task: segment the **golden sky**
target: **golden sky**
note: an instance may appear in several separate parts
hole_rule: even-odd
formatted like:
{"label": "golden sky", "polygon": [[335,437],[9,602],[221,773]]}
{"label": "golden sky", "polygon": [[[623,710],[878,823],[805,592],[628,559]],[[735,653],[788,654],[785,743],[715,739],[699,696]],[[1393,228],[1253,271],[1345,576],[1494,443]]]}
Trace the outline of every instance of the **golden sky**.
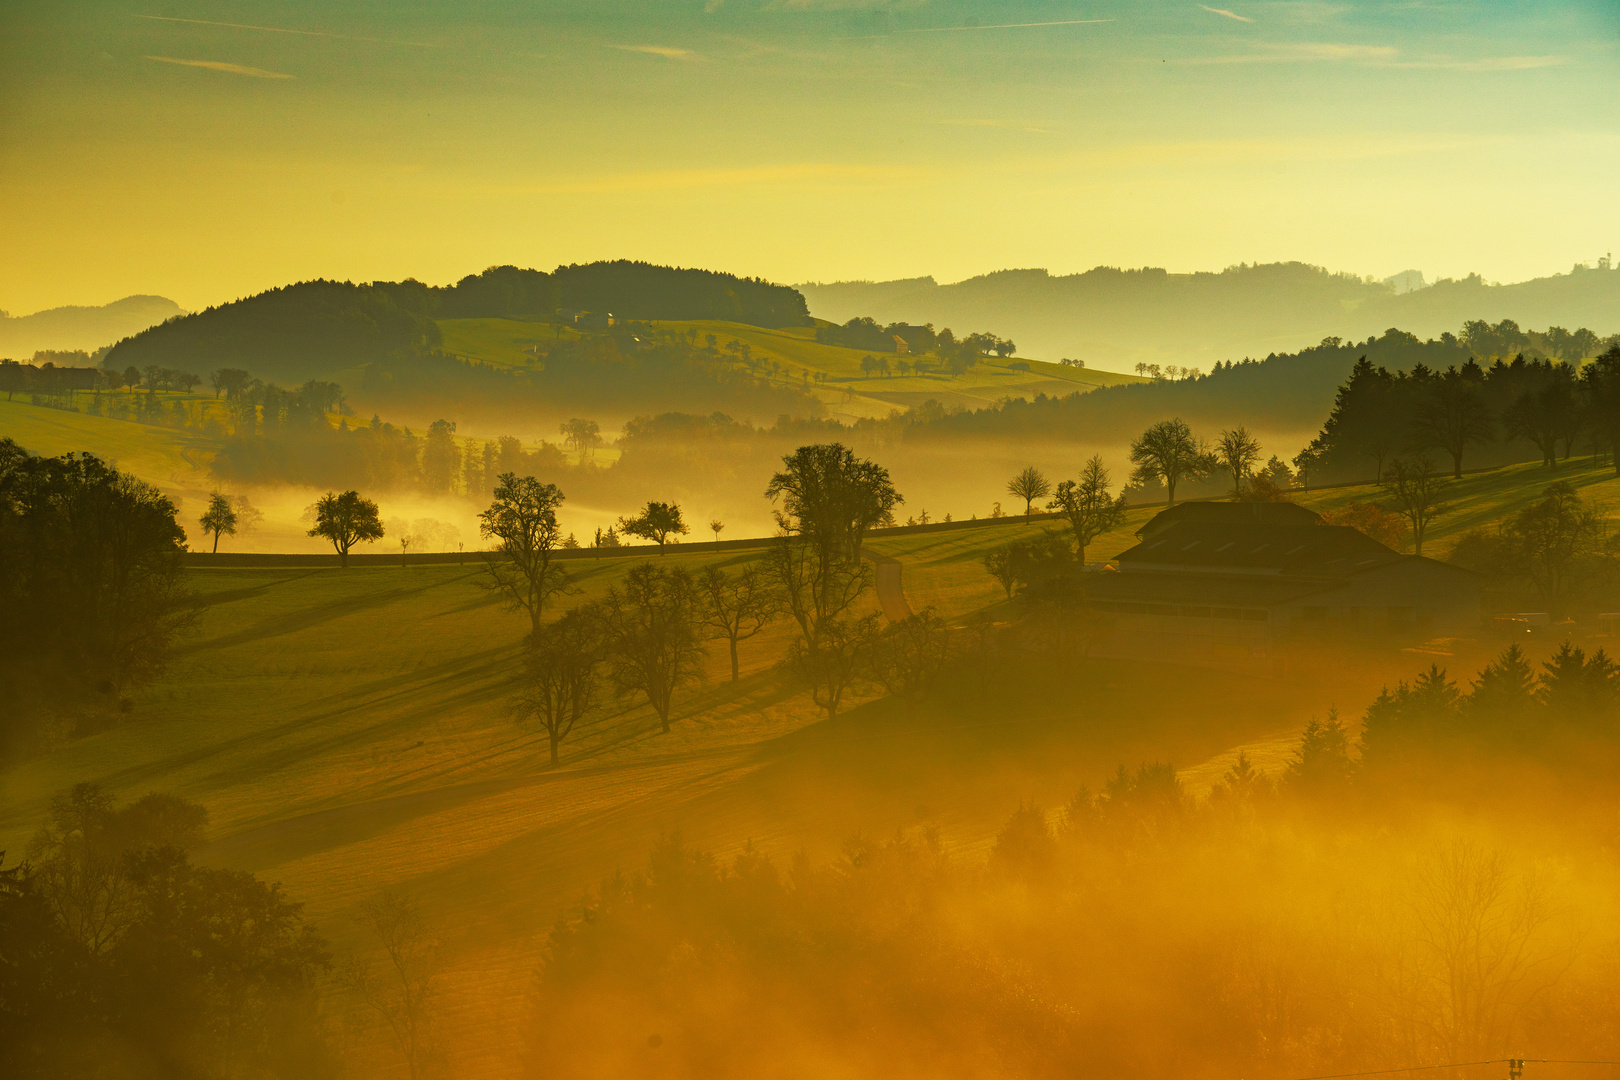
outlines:
{"label": "golden sky", "polygon": [[1507,281],[1561,271],[1620,246],[1620,4],[1613,0],[1185,3],[1156,0],[660,0],[642,3],[193,0],[30,4],[0,2],[0,307],[12,313],[154,292],[195,308],[301,278],[418,278],[440,284],[500,262],[536,267],[623,256],[796,281],[934,275],[942,281],[1013,266],[1069,272],[1103,264],[1213,270],[1235,262],[1297,259],[1379,277],[1407,268]]}

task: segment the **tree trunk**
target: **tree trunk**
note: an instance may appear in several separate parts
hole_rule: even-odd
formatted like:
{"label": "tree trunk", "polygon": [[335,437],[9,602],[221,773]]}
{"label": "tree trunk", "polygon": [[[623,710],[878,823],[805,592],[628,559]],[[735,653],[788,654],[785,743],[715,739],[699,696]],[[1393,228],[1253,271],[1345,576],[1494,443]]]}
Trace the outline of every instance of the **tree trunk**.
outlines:
{"label": "tree trunk", "polygon": [[347,548],[339,546],[338,548],[338,552],[340,556],[340,567],[346,570],[347,564]]}
{"label": "tree trunk", "polygon": [[739,669],[738,646],[737,638],[733,635],[730,640],[731,680],[735,684],[739,679]]}
{"label": "tree trunk", "polygon": [[554,734],[549,735],[550,757],[550,763],[556,766],[559,762],[559,752],[558,754],[559,738]]}
{"label": "tree trunk", "polygon": [[214,534],[212,553],[217,553],[217,547],[219,540],[219,533],[217,530]]}

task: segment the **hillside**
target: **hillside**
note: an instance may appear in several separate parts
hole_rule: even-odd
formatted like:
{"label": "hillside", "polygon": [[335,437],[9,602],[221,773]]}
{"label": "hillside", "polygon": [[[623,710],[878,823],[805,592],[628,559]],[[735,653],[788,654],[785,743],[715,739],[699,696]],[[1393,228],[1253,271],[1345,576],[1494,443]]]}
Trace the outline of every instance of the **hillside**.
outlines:
{"label": "hillside", "polygon": [[[1271,679],[1211,668],[1185,683],[1151,662],[1091,661],[1069,671],[1039,665],[963,678],[961,699],[920,710],[902,699],[868,700],[827,724],[774,664],[791,635],[781,623],[744,646],[742,682],[728,682],[720,650],[710,652],[706,683],[681,693],[672,734],[662,737],[647,707],[618,701],[565,746],[561,767],[546,766],[543,742],[509,711],[523,620],[500,609],[470,564],[342,571],[276,567],[192,571],[189,584],[200,595],[199,623],[166,675],[138,695],[130,720],[1,773],[0,846],[22,848],[55,790],[90,780],[127,799],[158,789],[207,806],[211,841],[198,860],[279,880],[341,952],[366,945],[356,908],[382,887],[409,887],[443,943],[448,963],[438,1011],[454,1075],[481,1075],[521,1052],[534,971],[549,928],[591,882],[639,863],[660,834],[679,829],[689,844],[729,856],[750,843],[786,866],[800,850],[827,859],[854,833],[930,827],[956,857],[980,859],[1018,801],[1061,802],[1081,783],[1099,786],[1120,761],[1171,760],[1190,777],[1212,775],[1245,746],[1263,767],[1280,769],[1299,727],[1330,704],[1368,701],[1382,680],[1434,661],[1464,670],[1477,659],[1464,643]],[[973,611],[998,612],[1001,594],[979,563],[984,550],[1039,527],[1006,522],[958,531],[874,536],[872,549],[900,560],[911,606],[933,605],[959,625]],[[1445,531],[1488,520],[1530,497],[1547,477],[1536,469],[1511,469],[1466,480]],[[601,595],[635,560],[576,563],[580,603]],[[758,552],[708,554],[696,545],[663,560],[666,566],[746,565]],[[1620,494],[1612,475],[1577,468],[1564,474],[1598,499]],[[1097,549],[1117,553],[1153,508],[1141,507]],[[1363,488],[1304,494],[1313,507],[1369,495]],[[986,723],[974,701],[999,700],[1015,718]]]}
{"label": "hillside", "polygon": [[[932,399],[947,407],[974,408],[1007,398],[1030,398],[1147,381],[1138,376],[1064,366],[1012,357],[988,356],[959,375],[923,359],[931,370],[906,374],[890,354],[888,373],[862,371],[861,362],[869,352],[816,342],[814,326],[770,328],[716,320],[667,320],[648,323],[654,332],[683,336],[691,332],[701,342],[713,335],[723,363],[768,384],[814,394],[831,416],[844,421],[887,416],[891,410],[912,408]],[[576,342],[592,336],[544,321],[500,319],[440,319],[438,325],[444,353],[513,371],[528,371],[542,364],[539,355],[560,342]]]}
{"label": "hillside", "polygon": [[0,356],[24,360],[38,351],[93,351],[184,313],[173,301],[157,296],[135,295],[101,306],[68,306],[50,309],[23,316],[9,316],[0,311]]}
{"label": "hillside", "polygon": [[1397,295],[1393,287],[1299,263],[1234,266],[1218,273],[1171,274],[1161,269],[1122,270],[1103,266],[1079,274],[1053,275],[1042,269],[1005,270],[942,286],[931,277],[891,282],[806,283],[799,286],[815,316],[837,322],[864,315],[883,321],[992,326],[1016,339],[1029,356],[1082,358],[1091,366],[1130,371],[1139,362],[1209,367],[1212,363],[1299,349],[1328,336],[1362,339],[1396,326],[1426,338],[1457,329],[1467,320],[1512,318],[1524,325],[1588,326],[1601,335],[1620,331],[1620,269],[1589,269],[1508,285],[1488,284],[1476,275]]}

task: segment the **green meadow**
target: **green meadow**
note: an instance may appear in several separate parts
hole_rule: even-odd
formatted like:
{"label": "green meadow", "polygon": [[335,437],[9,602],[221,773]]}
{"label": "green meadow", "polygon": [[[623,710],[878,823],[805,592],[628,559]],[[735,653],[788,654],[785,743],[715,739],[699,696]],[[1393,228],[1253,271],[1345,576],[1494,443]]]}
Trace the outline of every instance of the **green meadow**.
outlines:
{"label": "green meadow", "polygon": [[[941,370],[918,375],[902,374],[895,362],[906,357],[886,353],[892,369],[887,376],[863,373],[859,363],[869,352],[816,342],[814,327],[771,329],[717,321],[672,321],[651,324],[663,330],[696,331],[699,342],[712,334],[722,350],[734,342],[747,345],[751,358],[767,365],[755,371],[762,378],[802,387],[807,374],[810,388],[838,416],[886,416],[892,409],[912,407],[933,398],[946,406],[981,407],[1007,397],[1032,397],[1037,394],[1060,395],[1141,380],[1138,376],[1079,368],[1014,357],[989,357],[959,376]],[[495,319],[439,320],[444,351],[493,366],[524,369],[539,363],[531,350],[545,342],[582,336],[569,327],[554,327],[550,323]]]}

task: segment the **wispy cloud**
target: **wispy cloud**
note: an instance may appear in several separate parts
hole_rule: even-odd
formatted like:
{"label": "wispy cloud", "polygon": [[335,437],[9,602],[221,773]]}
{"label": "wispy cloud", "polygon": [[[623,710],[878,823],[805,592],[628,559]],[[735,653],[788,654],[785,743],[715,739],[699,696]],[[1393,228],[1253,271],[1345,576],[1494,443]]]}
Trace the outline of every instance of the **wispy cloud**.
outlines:
{"label": "wispy cloud", "polygon": [[1230,10],[1216,8],[1201,4],[1197,5],[1204,11],[1234,20],[1246,23],[1252,23],[1254,20],[1252,18],[1240,15]]}
{"label": "wispy cloud", "polygon": [[1399,49],[1389,46],[1375,46],[1329,43],[1299,43],[1283,45],[1265,45],[1255,52],[1207,57],[1189,57],[1170,61],[1177,64],[1200,66],[1205,65],[1229,65],[1359,61],[1375,63],[1393,63],[1399,55]]}
{"label": "wispy cloud", "polygon": [[997,30],[1111,23],[1114,19],[1079,19],[1069,20],[1007,24],[973,25],[904,29],[892,32],[898,34],[914,34],[944,32]]}
{"label": "wispy cloud", "polygon": [[292,75],[228,62],[186,59],[149,55],[145,59],[171,64],[199,68],[226,73],[266,79],[286,80],[296,78]]}
{"label": "wispy cloud", "polygon": [[145,20],[217,27],[322,38],[422,47],[437,47],[427,43],[299,29],[165,16],[137,14],[131,17]]}
{"label": "wispy cloud", "polygon": [[702,60],[702,56],[688,49],[655,45],[626,45],[612,44],[607,47],[618,50],[659,56],[670,59],[687,60]]}
{"label": "wispy cloud", "polygon": [[1374,67],[1482,72],[1512,72],[1557,66],[1568,62],[1566,57],[1554,55],[1491,57],[1464,59],[1445,55],[1405,56],[1398,47],[1339,43],[1260,44],[1257,51],[1220,56],[1184,58],[1170,62],[1192,66],[1317,63],[1354,63]]}

